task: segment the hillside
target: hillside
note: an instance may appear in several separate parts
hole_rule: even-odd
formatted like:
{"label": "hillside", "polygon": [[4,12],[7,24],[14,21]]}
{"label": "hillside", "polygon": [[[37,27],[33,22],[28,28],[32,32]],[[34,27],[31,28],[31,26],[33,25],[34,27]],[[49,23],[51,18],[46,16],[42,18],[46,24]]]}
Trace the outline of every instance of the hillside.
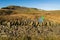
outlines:
{"label": "hillside", "polygon": [[[18,6],[7,6],[9,7],[4,7],[0,9],[0,40],[60,40],[60,18],[59,20],[60,16],[59,17],[60,14],[60,10],[48,11],[35,8],[30,8]],[[43,22],[40,22],[39,20],[42,16],[44,18]]]}
{"label": "hillside", "polygon": [[17,6],[9,6],[7,7],[0,8],[3,10],[13,10],[19,13],[40,13],[38,12],[43,11],[36,8],[30,8]]}
{"label": "hillside", "polygon": [[[45,11],[45,10],[41,10],[36,8],[27,8],[27,7],[20,7],[20,6],[8,6],[8,7],[4,7],[0,9],[0,15],[5,15],[5,17],[9,16],[8,18],[11,17],[12,18],[14,16],[15,17],[15,16],[21,17],[21,16],[27,16],[28,17],[29,16],[31,18],[32,17],[32,19],[35,18],[35,16],[38,16],[38,19],[40,16],[45,16],[47,20],[51,20],[51,21],[57,22],[57,23],[60,23],[60,21],[59,21],[60,19],[59,20],[60,16],[59,16],[60,10],[54,10],[54,11]],[[8,15],[6,16],[6,15]],[[30,16],[29,16],[30,15]],[[58,18],[57,18],[58,17]]]}

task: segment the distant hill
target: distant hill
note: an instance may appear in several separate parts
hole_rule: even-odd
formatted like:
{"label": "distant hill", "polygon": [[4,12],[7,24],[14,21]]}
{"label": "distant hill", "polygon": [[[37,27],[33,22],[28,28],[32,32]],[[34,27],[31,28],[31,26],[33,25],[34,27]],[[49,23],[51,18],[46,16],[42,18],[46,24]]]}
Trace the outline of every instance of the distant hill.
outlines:
{"label": "distant hill", "polygon": [[7,6],[9,7],[4,7],[0,9],[12,9],[13,10],[22,8],[19,6]]}
{"label": "distant hill", "polygon": [[[14,10],[25,9],[30,9],[26,7],[16,6],[7,6],[9,7],[4,7],[0,9],[9,9]],[[31,9],[35,9],[33,10],[39,10],[36,8],[31,8]]]}
{"label": "distant hill", "polygon": [[[4,14],[14,14],[11,12],[17,13],[15,12],[20,13],[41,13],[42,11],[45,12],[42,10],[40,10],[36,8],[30,8],[18,6],[10,6],[6,7],[3,7],[0,9],[0,13],[3,13],[0,15]],[[9,12],[10,13],[8,13],[8,12]]]}

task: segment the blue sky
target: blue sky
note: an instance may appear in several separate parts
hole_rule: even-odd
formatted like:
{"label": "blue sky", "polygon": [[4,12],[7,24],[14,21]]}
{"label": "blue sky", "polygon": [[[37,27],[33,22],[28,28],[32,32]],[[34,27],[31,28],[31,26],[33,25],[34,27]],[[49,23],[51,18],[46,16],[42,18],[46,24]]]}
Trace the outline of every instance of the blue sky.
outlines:
{"label": "blue sky", "polygon": [[11,5],[23,6],[28,7],[41,9],[48,10],[60,10],[60,0],[0,0],[0,8],[3,7]]}

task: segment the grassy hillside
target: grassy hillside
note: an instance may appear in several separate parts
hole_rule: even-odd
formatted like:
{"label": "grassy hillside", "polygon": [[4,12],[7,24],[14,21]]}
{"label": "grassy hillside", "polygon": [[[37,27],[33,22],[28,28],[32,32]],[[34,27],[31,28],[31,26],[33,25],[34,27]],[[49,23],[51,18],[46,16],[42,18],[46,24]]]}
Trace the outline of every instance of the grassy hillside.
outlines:
{"label": "grassy hillside", "polygon": [[[59,14],[60,16],[59,12],[60,14],[60,11],[59,10],[53,11],[47,11],[39,9],[34,8],[30,8],[17,6],[7,6],[9,7],[4,7],[0,9],[0,40],[60,40],[60,19],[58,18],[60,18]],[[44,18],[43,22],[39,22],[39,20],[42,15]]]}

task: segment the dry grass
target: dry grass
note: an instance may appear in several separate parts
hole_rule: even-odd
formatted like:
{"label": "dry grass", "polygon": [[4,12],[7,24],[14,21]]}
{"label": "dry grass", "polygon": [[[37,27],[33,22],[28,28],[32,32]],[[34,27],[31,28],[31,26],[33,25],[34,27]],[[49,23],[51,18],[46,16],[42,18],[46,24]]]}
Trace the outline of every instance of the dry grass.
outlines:
{"label": "dry grass", "polygon": [[[28,8],[27,10],[27,8],[23,8],[19,9],[20,8],[16,9],[16,7],[13,11],[12,9],[14,8],[10,9],[9,8],[7,9],[1,9],[0,11],[1,13],[0,18],[0,40],[60,40],[59,36],[60,38],[60,18],[59,14],[60,12],[58,11],[45,11],[41,10],[37,11],[39,10],[33,8],[32,10],[32,8]],[[38,22],[38,19],[42,16],[46,17],[45,18],[43,23]],[[12,11],[12,13],[8,15],[8,12],[5,11],[10,10],[9,12]],[[1,33],[3,33],[3,34],[8,36],[6,37],[2,37],[2,34]],[[2,10],[3,10],[3,11],[2,12]],[[2,15],[2,13],[3,13],[3,14]],[[57,13],[58,13],[58,14],[57,15]]]}

